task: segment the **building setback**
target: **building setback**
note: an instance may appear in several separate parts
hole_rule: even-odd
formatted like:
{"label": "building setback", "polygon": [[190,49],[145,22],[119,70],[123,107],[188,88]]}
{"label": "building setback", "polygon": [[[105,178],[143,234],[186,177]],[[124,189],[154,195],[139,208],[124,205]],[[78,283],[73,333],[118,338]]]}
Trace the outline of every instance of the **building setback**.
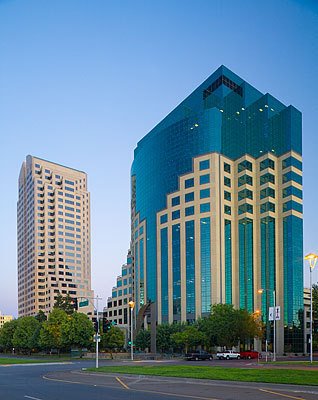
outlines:
{"label": "building setback", "polygon": [[[93,298],[93,293],[91,289],[91,256],[90,233],[90,195],[87,189],[87,173],[28,155],[22,165],[19,178],[19,194],[17,208],[18,242],[18,316],[35,315],[41,310],[47,314],[52,310],[58,293],[64,296],[69,294],[72,299]],[[92,313],[92,306],[82,307],[81,311],[88,314]]]}
{"label": "building setback", "polygon": [[[158,322],[192,321],[209,313],[211,304],[228,303],[251,312],[260,312],[264,322],[268,320],[268,307],[273,306],[275,290],[277,304],[281,307],[281,320],[277,322],[277,351],[303,351],[303,260],[302,187],[302,146],[301,113],[292,106],[286,106],[269,94],[263,94],[222,65],[201,85],[139,142],[135,150],[131,173],[131,225],[132,229],[131,246],[134,262],[134,296],[138,310],[147,299],[157,302]],[[267,339],[272,342],[273,331],[267,328]]]}

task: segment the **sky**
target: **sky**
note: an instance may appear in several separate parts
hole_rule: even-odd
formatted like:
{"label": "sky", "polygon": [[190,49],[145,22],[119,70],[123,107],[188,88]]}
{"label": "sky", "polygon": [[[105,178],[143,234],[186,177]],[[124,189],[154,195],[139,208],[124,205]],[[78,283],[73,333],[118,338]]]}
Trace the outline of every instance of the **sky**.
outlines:
{"label": "sky", "polygon": [[[287,105],[292,104],[303,113],[304,200],[304,254],[318,251],[317,176],[316,151],[318,144],[318,2],[302,0],[166,0],[0,0],[0,176],[1,180],[0,209],[0,309],[3,314],[17,315],[16,218],[17,182],[21,165],[27,154],[32,155],[85,171],[88,175],[88,188],[91,193],[92,243],[92,287],[105,303],[125,261],[130,241],[130,171],[135,144],[216,69],[223,64],[264,93],[268,92]],[[308,285],[308,266],[304,264],[305,284]],[[318,281],[318,266],[313,273],[313,282]]]}

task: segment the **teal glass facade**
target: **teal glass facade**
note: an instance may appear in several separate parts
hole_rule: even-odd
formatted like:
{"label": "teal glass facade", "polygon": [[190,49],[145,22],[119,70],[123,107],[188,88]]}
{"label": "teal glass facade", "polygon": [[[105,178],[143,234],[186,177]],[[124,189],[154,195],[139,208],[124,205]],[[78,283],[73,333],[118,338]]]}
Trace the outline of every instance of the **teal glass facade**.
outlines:
{"label": "teal glass facade", "polygon": [[[144,255],[144,289],[146,300],[161,301],[162,320],[167,321],[168,307],[168,290],[171,285],[173,321],[181,320],[181,308],[184,303],[186,319],[192,319],[192,315],[209,312],[213,294],[211,280],[216,279],[211,271],[216,267],[211,261],[213,255],[212,212],[224,214],[219,233],[224,237],[222,262],[218,260],[224,270],[219,275],[222,301],[229,303],[237,301],[239,306],[252,312],[255,308],[255,294],[258,288],[254,286],[255,257],[260,260],[261,286],[268,289],[262,296],[262,315],[267,314],[267,305],[273,301],[270,292],[275,286],[277,264],[275,242],[277,231],[283,230],[284,266],[284,317],[286,326],[294,325],[300,326],[300,315],[303,308],[302,275],[302,263],[293,255],[302,253],[302,220],[292,213],[302,213],[302,205],[288,196],[302,197],[302,189],[296,186],[302,184],[302,162],[292,155],[278,161],[278,159],[290,151],[302,155],[301,113],[292,106],[286,106],[269,94],[262,93],[222,65],[143,138],[139,141],[134,153],[134,159],[131,170],[132,245],[136,265],[136,257],[140,259],[140,249],[135,249],[135,220],[145,223]],[[226,192],[222,191],[221,197],[228,202],[216,210],[213,198],[214,192],[209,160],[199,161],[200,174],[197,184],[204,185],[197,194],[198,206],[194,206],[195,179],[190,177],[183,181],[183,192],[176,195],[167,205],[167,195],[179,191],[180,177],[193,172],[195,157],[216,153],[233,160],[219,167],[222,172],[239,174],[235,182],[234,175],[221,177]],[[258,165],[245,159],[234,167],[229,164],[246,155],[258,159],[266,155]],[[161,291],[158,299],[158,279],[157,254],[161,251]],[[270,215],[279,211],[283,221],[283,212],[292,214],[284,217],[283,228],[278,230],[278,220]],[[236,296],[232,286],[237,285],[234,276],[234,263],[237,263],[239,289]],[[139,268],[135,277],[135,287],[140,287],[141,273]],[[278,208],[276,203],[282,194],[285,206]],[[195,310],[196,296],[200,298],[201,310]],[[157,213],[172,206],[169,210],[157,220]],[[181,284],[185,285],[185,299],[181,300]],[[200,248],[200,255],[195,255],[196,239]],[[180,202],[187,202],[187,207],[180,212]],[[168,280],[168,268],[172,269],[172,282]],[[195,276],[200,276],[200,283],[195,285]],[[237,206],[232,202],[234,198],[242,203]],[[282,168],[282,175],[277,175],[277,169]],[[171,223],[167,229],[159,225]],[[185,254],[181,265],[181,254],[184,250]],[[268,198],[260,204],[254,202]],[[187,216],[187,223],[181,222]],[[201,293],[195,293],[199,286]],[[194,226],[200,226],[197,232]],[[234,257],[234,239],[236,248]],[[195,274],[198,268],[201,274]],[[270,155],[276,156],[274,161]],[[260,188],[258,193],[254,187]],[[182,277],[182,267],[185,272]]]}

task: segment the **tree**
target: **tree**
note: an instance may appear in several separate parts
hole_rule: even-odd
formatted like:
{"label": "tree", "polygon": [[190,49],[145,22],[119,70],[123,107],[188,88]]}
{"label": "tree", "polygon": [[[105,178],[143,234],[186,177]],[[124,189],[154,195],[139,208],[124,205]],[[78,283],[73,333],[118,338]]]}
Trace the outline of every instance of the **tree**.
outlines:
{"label": "tree", "polygon": [[74,301],[70,296],[68,293],[66,296],[63,297],[60,293],[57,296],[54,306],[54,308],[57,308],[62,310],[66,312],[66,314],[71,315],[74,313]]}
{"label": "tree", "polygon": [[205,343],[206,339],[204,333],[199,331],[197,327],[198,326],[191,325],[189,326],[185,326],[183,330],[184,331],[174,333],[171,338],[176,344],[179,348],[183,350],[187,353],[189,348],[194,348]]}
{"label": "tree", "polygon": [[40,323],[36,318],[31,316],[22,317],[17,320],[17,326],[14,332],[12,342],[13,346],[18,349],[18,351],[28,352],[30,354],[33,349],[38,348],[39,344],[39,339]]}
{"label": "tree", "polygon": [[176,344],[172,339],[172,334],[182,331],[185,325],[183,324],[178,323],[176,324],[166,324],[158,325],[157,328],[156,336],[157,344],[157,349],[161,352],[172,352]]}
{"label": "tree", "polygon": [[11,320],[13,321],[6,322],[0,330],[0,347],[4,349],[6,351],[11,351],[14,346],[13,343],[13,336],[18,324],[18,320]]}
{"label": "tree", "polygon": [[216,344],[220,346],[229,348],[235,345],[237,345],[238,341],[236,325],[235,312],[233,305],[227,304],[214,304],[211,308],[210,323],[211,321],[210,328],[214,335]]}
{"label": "tree", "polygon": [[262,324],[255,316],[244,309],[235,310],[236,327],[236,331],[237,337],[240,342],[244,344],[248,343],[256,337],[261,337],[263,332]]}
{"label": "tree", "polygon": [[62,325],[63,342],[66,347],[68,345],[82,348],[83,347],[89,347],[92,342],[93,334],[94,336],[94,331],[92,323],[86,314],[74,312],[71,316],[68,316],[67,322]]}
{"label": "tree", "polygon": [[145,330],[141,329],[138,333],[135,339],[135,343],[134,343],[136,348],[142,350],[143,352],[146,348],[150,348],[151,342],[151,335],[149,330]]}
{"label": "tree", "polygon": [[45,314],[42,310],[39,310],[38,314],[34,317],[41,323],[47,320],[47,316]]}
{"label": "tree", "polygon": [[42,347],[48,349],[54,348],[58,349],[58,353],[64,347],[68,346],[67,338],[63,337],[63,333],[66,329],[65,325],[69,322],[69,317],[66,312],[58,308],[54,308],[49,315],[48,320],[43,323],[40,332],[39,342]]}
{"label": "tree", "polygon": [[124,346],[125,340],[125,336],[122,330],[116,326],[112,326],[108,332],[101,335],[101,347],[108,350],[112,353],[112,351],[122,349]]}

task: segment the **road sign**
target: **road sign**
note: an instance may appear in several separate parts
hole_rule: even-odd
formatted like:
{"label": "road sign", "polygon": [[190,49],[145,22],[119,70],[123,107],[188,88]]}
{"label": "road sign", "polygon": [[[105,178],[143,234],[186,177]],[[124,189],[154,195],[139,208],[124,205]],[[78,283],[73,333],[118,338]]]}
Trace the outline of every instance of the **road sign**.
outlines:
{"label": "road sign", "polygon": [[100,342],[101,338],[101,336],[96,334],[94,336],[94,342],[97,342],[95,341]]}
{"label": "road sign", "polygon": [[269,318],[268,316],[269,321],[273,321],[274,319],[274,314],[275,312],[274,307],[269,307]]}
{"label": "road sign", "polygon": [[275,308],[275,312],[274,319],[276,320],[280,320],[280,306],[276,306]]}
{"label": "road sign", "polygon": [[87,299],[79,302],[79,307],[84,307],[89,305],[89,300]]}

